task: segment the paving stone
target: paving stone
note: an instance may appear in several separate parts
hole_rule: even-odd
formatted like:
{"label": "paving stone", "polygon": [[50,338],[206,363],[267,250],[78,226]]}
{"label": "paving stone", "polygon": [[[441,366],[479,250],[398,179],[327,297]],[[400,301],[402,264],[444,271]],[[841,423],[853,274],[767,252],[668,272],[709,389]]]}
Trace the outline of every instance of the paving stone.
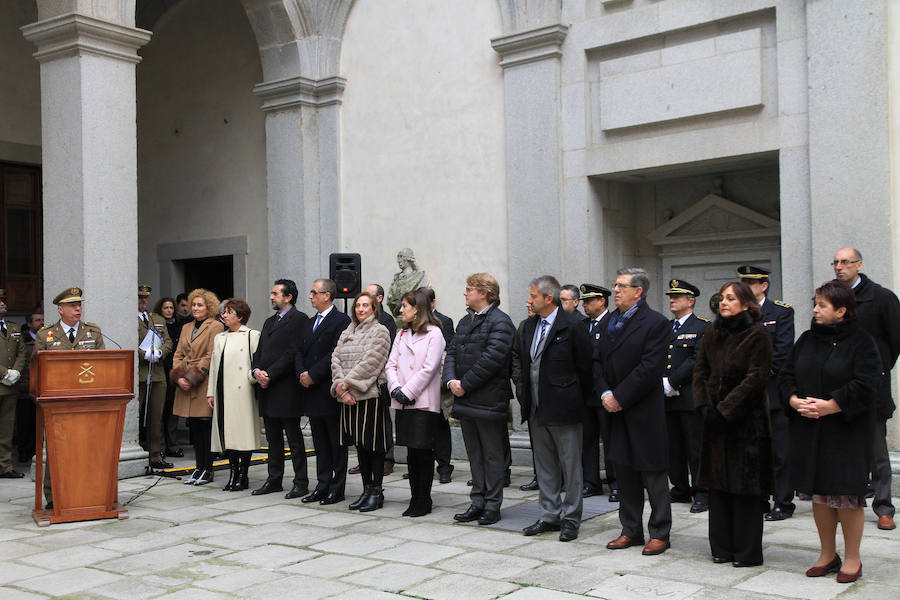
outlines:
{"label": "paving stone", "polygon": [[132,537],[148,532],[164,530],[173,526],[169,521],[150,518],[139,518],[132,515],[129,519],[123,520],[104,520],[98,522],[104,524],[94,528],[93,531],[107,535],[111,538],[120,537]]}
{"label": "paving stone", "polygon": [[415,586],[405,591],[407,595],[418,596],[435,600],[456,600],[461,597],[467,600],[487,600],[508,594],[518,589],[517,585],[506,582],[492,580],[460,574],[446,574]]}
{"label": "paving stone", "polygon": [[227,594],[191,587],[182,589],[160,597],[168,600],[228,600],[232,597]]}
{"label": "paving stone", "polygon": [[515,576],[527,570],[536,568],[542,564],[540,561],[503,554],[492,553],[476,551],[452,558],[443,562],[441,566],[444,570],[473,575],[480,577],[488,577],[492,579],[502,579]]}
{"label": "paving stone", "polygon": [[519,547],[534,540],[519,533],[490,529],[479,528],[479,532],[476,536],[466,528],[455,526],[460,535],[443,541],[449,544],[482,550],[499,551]]}
{"label": "paving stone", "polygon": [[832,577],[808,578],[802,573],[791,573],[774,570],[768,570],[733,587],[737,589],[788,597],[793,598],[802,598],[812,600],[829,600],[845,590],[845,586],[836,585]]}
{"label": "paving stone", "polygon": [[214,591],[225,592],[233,592],[252,585],[268,582],[272,582],[285,576],[265,569],[259,569],[243,568],[238,571],[221,575],[195,582],[194,585]]}
{"label": "paving stone", "polygon": [[227,497],[210,501],[207,506],[229,512],[236,511],[245,511],[268,506],[280,505],[291,506],[302,509],[309,512],[314,512],[314,509],[306,507],[307,505],[299,504],[299,499],[293,500],[285,500],[284,495],[287,491],[286,489],[283,493],[274,493],[256,496],[248,495],[243,495],[235,497]]}
{"label": "paving stone", "polygon": [[720,564],[714,564],[710,558],[702,561],[695,558],[674,559],[654,567],[648,574],[664,579],[689,582],[714,586],[730,586],[748,577],[748,569],[736,568],[732,567],[730,563]]}
{"label": "paving stone", "polygon": [[202,561],[223,554],[224,550],[193,544],[186,543],[171,547],[133,554],[128,556],[108,561],[104,565],[104,569],[128,575],[139,575],[181,567],[198,561]]}
{"label": "paving stone", "polygon": [[[460,536],[460,529],[453,525],[449,525],[419,522],[416,520],[414,525],[402,526],[389,531],[388,535],[395,537],[412,540],[435,542],[440,542]],[[496,533],[494,532],[485,532],[488,533]]]}
{"label": "paving stone", "polygon": [[503,597],[503,600],[583,600],[585,596],[559,591],[536,587],[526,587],[515,591],[510,594]]}
{"label": "paving stone", "polygon": [[266,545],[255,548],[222,556],[222,560],[273,569],[289,565],[315,557],[318,553],[293,547],[277,545]]}
{"label": "paving stone", "polygon": [[34,537],[38,535],[36,532],[16,529],[0,529],[0,542],[5,542],[15,540],[20,540],[25,538]]}
{"label": "paving stone", "polygon": [[398,520],[395,518],[380,519],[376,518],[349,525],[343,533],[352,530],[353,533],[362,533],[380,535],[392,535],[392,533],[398,526]]}
{"label": "paving stone", "polygon": [[411,586],[443,574],[443,572],[435,569],[411,565],[397,564],[386,564],[377,567],[352,574],[342,578],[342,581],[361,586],[375,587],[381,590],[392,592],[408,591]]}
{"label": "paving stone", "polygon": [[663,579],[630,574],[622,575],[615,575],[606,580],[594,589],[588,592],[588,595],[604,598],[604,600],[658,600],[662,598],[669,600],[681,600],[702,589],[700,585],[681,582],[674,582]]}
{"label": "paving stone", "polygon": [[120,553],[89,546],[75,546],[52,551],[47,551],[21,558],[20,561],[39,567],[54,570],[60,570],[86,566],[119,557]]}
{"label": "paving stone", "polygon": [[137,548],[145,551],[156,548],[172,545],[175,540],[180,540],[169,535],[164,531],[152,531],[139,534],[133,537],[115,537],[100,541],[95,544],[98,547],[122,553],[128,553],[132,552]]}
{"label": "paving stone", "polygon": [[159,519],[176,523],[182,523],[199,520],[207,520],[222,516],[223,512],[219,510],[212,509],[202,506],[192,505],[176,509],[166,510],[158,510],[144,509],[131,513],[139,517]]}
{"label": "paving stone", "polygon": [[159,496],[148,494],[141,496],[129,505],[129,509],[144,509],[154,511],[164,511],[175,510],[186,507],[191,506],[197,507],[202,506],[206,506],[208,502],[189,494],[166,496]]}
{"label": "paving stone", "polygon": [[46,598],[46,596],[25,591],[6,587],[0,587],[0,596],[5,600],[42,600]]}
{"label": "paving stone", "polygon": [[211,536],[199,540],[206,544],[237,550],[248,549],[270,543],[300,547],[305,547],[318,542],[344,535],[343,531],[292,523],[274,523],[250,527],[228,534]]}
{"label": "paving stone", "polygon": [[603,581],[611,576],[611,572],[568,565],[558,564],[548,564],[525,572],[512,578],[514,583],[531,585],[561,591],[582,594],[596,587]]}
{"label": "paving stone", "polygon": [[[0,560],[14,559],[37,553],[44,551],[42,547],[35,545],[14,541],[0,543]],[[33,541],[37,541],[38,538]]]}
{"label": "paving stone", "polygon": [[515,552],[516,556],[530,557],[535,559],[571,563],[586,557],[595,555],[603,550],[598,549],[595,545],[580,543],[576,541],[564,543],[560,542],[556,532],[553,532],[539,536],[537,540],[533,539],[518,547]]}
{"label": "paving stone", "polygon": [[53,596],[58,596],[72,594],[99,587],[121,579],[122,576],[90,568],[77,568],[37,576],[14,584],[19,587]]}
{"label": "paving stone", "polygon": [[40,568],[18,564],[8,561],[0,561],[0,585],[3,585],[41,575],[48,572],[47,570]]}
{"label": "paving stone", "polygon": [[456,547],[416,541],[411,541],[370,555],[371,557],[391,561],[417,565],[427,565],[463,553],[464,549]]}
{"label": "paving stone", "polygon": [[297,598],[302,597],[303,600],[315,600],[354,590],[352,586],[342,582],[300,575],[294,575],[272,582],[267,582],[243,589],[240,593],[241,597],[263,600],[270,600],[274,598]]}
{"label": "paving stone", "polygon": [[291,505],[282,504],[243,511],[224,514],[219,513],[219,519],[248,525],[257,525],[269,523],[285,523],[297,519],[313,516],[309,514],[316,511]]}
{"label": "paving stone", "polygon": [[335,528],[358,524],[367,521],[377,518],[369,512],[365,515],[354,512],[313,511],[315,514],[302,520],[302,525],[313,525],[318,527],[331,528]]}
{"label": "paving stone", "polygon": [[118,600],[141,600],[155,597],[165,593],[168,590],[164,587],[151,585],[145,582],[129,578],[119,580],[92,590],[93,594]]}
{"label": "paving stone", "polygon": [[169,577],[163,575],[151,574],[143,577],[142,579],[149,584],[167,587],[178,587],[190,583],[191,579],[183,578]]}
{"label": "paving stone", "polygon": [[57,531],[47,535],[42,535],[28,540],[28,544],[35,544],[45,548],[56,549],[66,547],[93,544],[103,540],[110,539],[111,536],[98,529],[76,529],[67,531]]}
{"label": "paving stone", "polygon": [[596,568],[619,573],[640,572],[651,572],[660,565],[677,559],[667,552],[659,555],[651,556],[643,556],[641,552],[642,548],[639,546],[621,550],[602,550],[596,554],[577,561],[574,565],[589,568]]}
{"label": "paving stone", "polygon": [[329,597],[329,600],[409,600],[409,596],[394,594],[378,590],[366,589],[355,589],[341,593],[337,595]]}
{"label": "paving stone", "polygon": [[325,552],[331,552],[361,556],[366,555],[395,546],[401,543],[400,540],[383,536],[377,536],[365,534],[353,534],[351,533],[338,538],[318,543],[311,546],[313,549]]}
{"label": "paving stone", "polygon": [[380,565],[381,562],[358,557],[354,557],[339,555],[323,555],[318,557],[300,562],[289,566],[283,567],[280,571],[326,578],[337,578],[352,573]]}

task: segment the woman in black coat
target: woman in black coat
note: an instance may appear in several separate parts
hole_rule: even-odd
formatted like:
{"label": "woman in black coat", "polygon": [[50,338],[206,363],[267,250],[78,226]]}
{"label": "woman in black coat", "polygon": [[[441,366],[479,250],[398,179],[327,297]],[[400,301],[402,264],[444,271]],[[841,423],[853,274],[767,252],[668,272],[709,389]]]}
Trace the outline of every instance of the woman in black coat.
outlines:
{"label": "woman in black coat", "polygon": [[766,497],[774,490],[771,430],[766,385],[769,379],[772,354],[771,336],[761,324],[759,307],[748,285],[740,281],[725,284],[720,291],[719,313],[712,326],[706,329],[693,374],[693,395],[696,408],[703,417],[703,423],[698,485],[709,489],[709,538],[713,561],[717,563],[731,562],[734,567],[756,566],[763,563],[762,544],[763,514],[767,508]]}
{"label": "woman in black coat", "polygon": [[[843,583],[855,581],[862,573],[859,551],[864,521],[865,495],[871,448],[871,434],[875,417],[874,402],[881,372],[880,356],[874,341],[856,320],[856,302],[853,290],[841,282],[831,280],[816,290],[811,328],[799,338],[779,378],[779,387],[783,398],[789,398],[792,457],[791,482],[801,500],[812,500],[813,513],[821,545],[820,555],[813,567],[806,571],[807,576],[818,577],[838,570],[837,581]],[[845,545],[845,568],[836,552],[835,535],[840,522]]]}

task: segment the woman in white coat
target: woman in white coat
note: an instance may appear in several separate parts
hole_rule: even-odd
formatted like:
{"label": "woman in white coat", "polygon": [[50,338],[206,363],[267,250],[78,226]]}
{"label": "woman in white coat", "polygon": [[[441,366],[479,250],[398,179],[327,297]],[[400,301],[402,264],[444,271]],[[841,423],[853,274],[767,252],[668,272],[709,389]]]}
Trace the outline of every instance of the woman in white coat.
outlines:
{"label": "woman in white coat", "polygon": [[248,473],[252,451],[260,446],[259,412],[254,387],[255,381],[251,374],[251,358],[258,345],[260,332],[247,328],[246,323],[251,313],[250,307],[241,299],[229,298],[222,317],[227,329],[215,337],[211,359],[207,401],[212,411],[212,422],[211,451],[224,453],[230,464],[230,478],[222,490],[237,491],[249,488]]}
{"label": "woman in white coat", "polygon": [[386,368],[387,380],[392,399],[391,405],[395,410],[397,444],[407,446],[411,502],[403,516],[418,517],[431,513],[432,501],[430,496],[434,469],[434,440],[440,424],[440,393],[441,365],[445,344],[439,319],[434,315],[430,301],[423,292],[417,290],[405,293],[401,300],[400,315],[404,325],[395,339]]}

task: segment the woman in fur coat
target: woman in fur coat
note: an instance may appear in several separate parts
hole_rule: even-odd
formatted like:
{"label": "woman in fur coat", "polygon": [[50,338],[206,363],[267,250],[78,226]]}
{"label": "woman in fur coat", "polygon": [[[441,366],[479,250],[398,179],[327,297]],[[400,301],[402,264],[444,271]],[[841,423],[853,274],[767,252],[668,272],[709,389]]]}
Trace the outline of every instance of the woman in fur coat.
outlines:
{"label": "woman in fur coat", "polygon": [[771,432],[766,386],[769,378],[772,355],[771,336],[760,323],[760,311],[752,291],[744,282],[726,283],[720,290],[719,313],[712,326],[706,329],[693,374],[693,394],[696,407],[703,417],[699,474],[699,485],[709,489],[709,538],[713,561],[717,563],[731,562],[734,567],[756,566],[763,563],[762,544],[763,515],[767,507],[766,498],[774,488]]}
{"label": "woman in fur coat", "polygon": [[170,373],[170,381],[178,386],[175,396],[173,410],[174,414],[187,418],[197,466],[185,484],[205,485],[213,480],[213,472],[211,446],[211,421],[212,411],[206,400],[210,362],[215,336],[223,331],[223,326],[215,317],[219,303],[218,298],[210,291],[200,288],[192,291],[188,298],[193,319],[184,325],[173,359],[173,367]]}
{"label": "woman in fur coat", "polygon": [[380,397],[379,386],[386,381],[384,371],[389,355],[391,342],[387,328],[379,323],[379,304],[372,294],[361,292],[354,300],[350,324],[341,334],[332,356],[332,381],[331,394],[342,404],[340,419],[340,440],[342,445],[355,445],[364,489],[363,494],[347,508],[364,512],[374,511],[383,505],[384,499],[382,488],[385,454],[393,444],[387,398]]}

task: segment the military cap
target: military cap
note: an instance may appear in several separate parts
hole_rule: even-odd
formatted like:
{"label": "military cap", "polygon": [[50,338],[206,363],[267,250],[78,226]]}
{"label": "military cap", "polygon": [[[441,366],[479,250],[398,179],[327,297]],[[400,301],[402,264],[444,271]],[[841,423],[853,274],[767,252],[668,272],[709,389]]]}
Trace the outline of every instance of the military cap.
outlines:
{"label": "military cap", "polygon": [[667,295],[690,295],[697,298],[700,294],[700,289],[687,281],[676,279],[669,280],[669,289],[664,293]]}
{"label": "military cap", "polygon": [[78,287],[70,287],[57,295],[53,300],[53,304],[57,305],[66,303],[81,302],[83,293],[82,289]]}
{"label": "military cap", "polygon": [[152,288],[149,284],[139,284],[138,289],[138,296],[145,297],[151,296]]}
{"label": "military cap", "polygon": [[604,287],[597,285],[585,283],[580,286],[581,300],[583,301],[592,298],[602,297],[607,299],[611,295],[611,291]]}
{"label": "military cap", "polygon": [[763,268],[751,265],[744,265],[737,268],[738,275],[740,279],[767,279],[771,271]]}
{"label": "military cap", "polygon": [[0,299],[5,299],[8,297],[7,294],[6,290],[4,288],[0,288]]}

